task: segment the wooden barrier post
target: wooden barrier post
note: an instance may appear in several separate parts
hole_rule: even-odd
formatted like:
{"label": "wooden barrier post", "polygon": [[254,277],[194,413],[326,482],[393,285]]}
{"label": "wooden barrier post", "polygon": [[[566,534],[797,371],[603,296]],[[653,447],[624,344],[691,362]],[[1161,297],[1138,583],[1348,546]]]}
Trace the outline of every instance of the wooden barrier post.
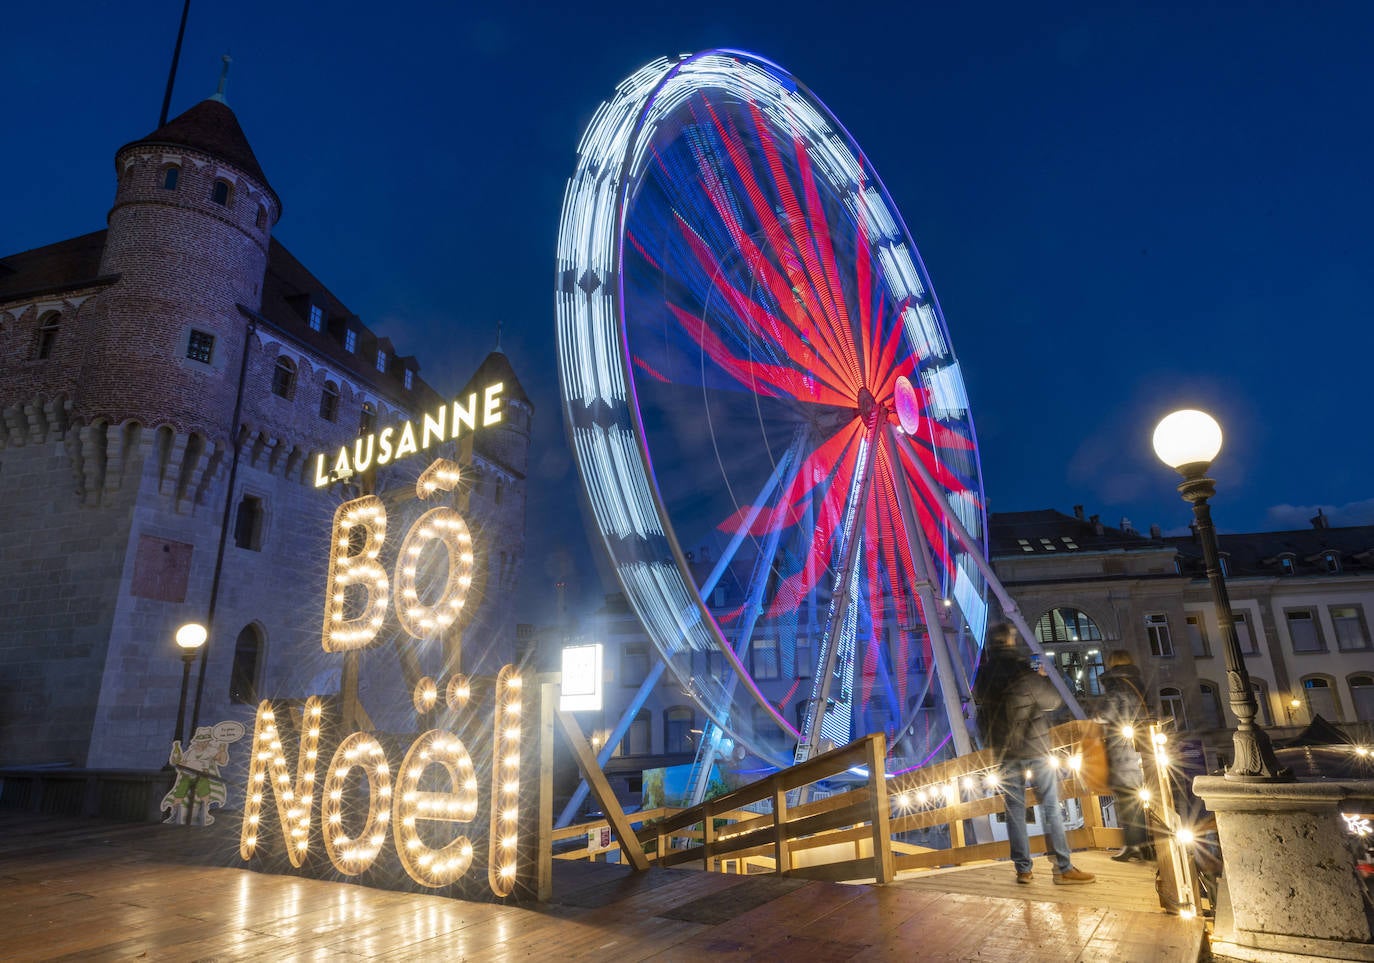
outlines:
{"label": "wooden barrier post", "polygon": [[886,883],[895,878],[895,865],[891,846],[890,815],[885,767],[886,747],[885,733],[876,733],[867,743],[867,760],[870,776],[870,798],[874,869],[877,882]]}
{"label": "wooden barrier post", "polygon": [[786,874],[791,868],[790,849],[787,834],[787,794],[780,784],[773,790],[773,820],[775,872],[779,874]]}

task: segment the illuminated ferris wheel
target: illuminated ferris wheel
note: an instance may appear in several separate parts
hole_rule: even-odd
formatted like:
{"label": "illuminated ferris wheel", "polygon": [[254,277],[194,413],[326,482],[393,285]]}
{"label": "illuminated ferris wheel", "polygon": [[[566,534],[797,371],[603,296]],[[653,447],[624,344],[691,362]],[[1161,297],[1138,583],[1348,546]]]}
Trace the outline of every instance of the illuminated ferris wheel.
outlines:
{"label": "illuminated ferris wheel", "polygon": [[968,744],[960,709],[986,628],[985,508],[974,428],[962,377],[933,288],[901,217],[861,149],[819,100],[782,68],[750,53],[716,50],[650,64],[629,77],[600,109],[584,135],[559,224],[556,300],[561,384],[568,430],[598,527],[626,595],[675,679],[712,721],[705,744],[731,739],[770,765],[782,766],[871,731],[887,733],[893,765],[915,765]]}

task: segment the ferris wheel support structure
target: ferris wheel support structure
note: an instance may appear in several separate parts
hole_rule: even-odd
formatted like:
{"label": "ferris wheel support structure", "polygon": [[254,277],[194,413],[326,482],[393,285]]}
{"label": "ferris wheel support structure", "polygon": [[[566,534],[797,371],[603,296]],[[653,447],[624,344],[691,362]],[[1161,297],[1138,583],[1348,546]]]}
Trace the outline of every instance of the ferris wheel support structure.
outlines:
{"label": "ferris wheel support structure", "polygon": [[[908,452],[925,489],[939,507],[955,535],[998,599],[1004,613],[1017,629],[1030,649],[1038,655],[1044,656],[1044,649],[1027,623],[1018,606],[999,579],[985,556],[981,544],[971,536],[949,504],[942,491],[918,456],[914,446],[906,436],[899,434],[901,444]],[[1048,671],[1047,676],[1075,718],[1083,719],[1085,714],[1078,700],[1057,671]]]}
{"label": "ferris wheel support structure", "polygon": [[[963,698],[969,695],[955,671],[933,587],[937,583],[931,568],[930,554],[926,537],[917,519],[907,486],[896,483],[905,528],[912,542],[910,549],[913,559],[920,568],[915,585],[930,636],[931,649],[940,685],[942,699],[956,753],[963,756],[974,750],[963,711]],[[896,431],[889,423],[884,431],[895,451],[896,445]],[[899,459],[893,459],[893,472],[898,472]]]}
{"label": "ferris wheel support structure", "polygon": [[[852,598],[852,582],[858,560],[868,502],[873,488],[873,475],[879,448],[879,423],[887,414],[879,405],[870,414],[867,439],[868,449],[864,454],[862,474],[857,474],[851,492],[859,497],[849,499],[849,519],[843,531],[845,537],[843,563],[836,580],[825,631],[822,637],[822,652],[811,698],[794,757],[794,763],[804,762],[816,754],[816,748],[823,735],[823,727],[840,646],[844,641],[843,632]],[[842,712],[850,711],[848,698],[843,701]],[[847,736],[849,719],[844,721]]]}

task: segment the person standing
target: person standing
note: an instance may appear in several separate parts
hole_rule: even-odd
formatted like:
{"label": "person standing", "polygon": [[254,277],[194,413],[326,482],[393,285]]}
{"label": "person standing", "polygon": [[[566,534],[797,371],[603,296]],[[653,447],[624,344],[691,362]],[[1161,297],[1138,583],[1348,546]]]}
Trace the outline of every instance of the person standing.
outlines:
{"label": "person standing", "polygon": [[972,691],[978,706],[978,727],[985,747],[993,749],[998,759],[998,788],[1004,800],[1011,854],[1018,884],[1030,884],[1034,878],[1026,819],[1026,777],[1028,773],[1039,800],[1054,884],[1084,884],[1093,882],[1096,877],[1073,866],[1058,799],[1057,769],[1050,760],[1050,715],[1064,704],[1042,667],[1035,668],[1018,652],[1014,627],[1003,623],[989,629],[982,662]]}
{"label": "person standing", "polygon": [[1108,766],[1108,785],[1113,793],[1119,822],[1123,830],[1124,848],[1110,858],[1119,862],[1153,858],[1139,792],[1145,780],[1138,745],[1149,719],[1142,678],[1129,651],[1117,649],[1108,654],[1107,668],[1100,677],[1104,695],[1098,705],[1098,713],[1103,722]]}

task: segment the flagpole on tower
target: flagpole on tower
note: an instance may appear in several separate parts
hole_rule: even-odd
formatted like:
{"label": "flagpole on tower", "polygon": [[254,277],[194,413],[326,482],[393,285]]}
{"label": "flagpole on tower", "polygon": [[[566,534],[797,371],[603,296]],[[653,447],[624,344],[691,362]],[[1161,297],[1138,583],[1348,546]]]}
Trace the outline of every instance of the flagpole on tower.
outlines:
{"label": "flagpole on tower", "polygon": [[184,3],[172,59],[158,127],[164,126],[167,122],[171,98],[190,6],[190,0],[184,0]]}

